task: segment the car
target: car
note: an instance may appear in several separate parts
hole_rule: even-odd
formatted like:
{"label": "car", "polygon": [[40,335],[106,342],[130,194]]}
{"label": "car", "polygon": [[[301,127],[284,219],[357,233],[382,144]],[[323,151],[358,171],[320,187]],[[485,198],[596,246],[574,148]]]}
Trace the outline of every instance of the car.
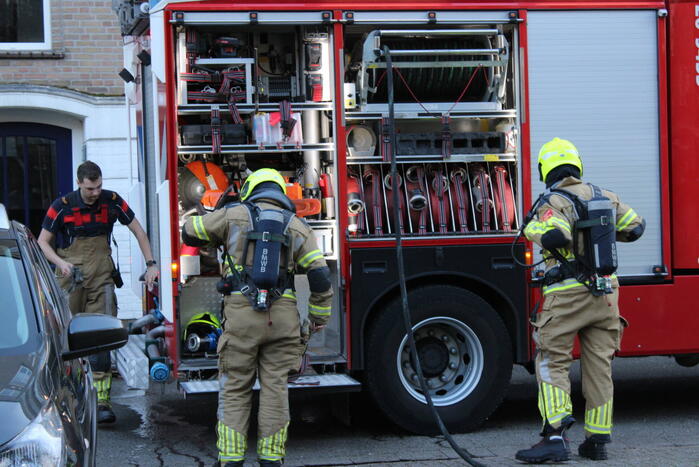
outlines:
{"label": "car", "polygon": [[17,222],[10,222],[4,205],[0,204],[0,299],[3,303],[0,327],[0,440],[0,467],[31,466],[91,466],[95,465],[96,439],[96,396],[87,355],[121,347],[128,341],[127,331],[118,319],[111,316],[95,314],[71,314],[65,294],[57,284],[52,270],[29,229]]}

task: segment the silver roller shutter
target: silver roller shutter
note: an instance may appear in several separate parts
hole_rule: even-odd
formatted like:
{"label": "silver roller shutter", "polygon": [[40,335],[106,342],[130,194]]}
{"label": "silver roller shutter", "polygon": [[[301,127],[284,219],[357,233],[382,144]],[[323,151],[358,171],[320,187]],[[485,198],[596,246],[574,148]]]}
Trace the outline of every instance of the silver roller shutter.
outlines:
{"label": "silver roller shutter", "polygon": [[633,10],[629,11],[541,11],[528,13],[529,110],[530,108],[533,200],[545,187],[538,181],[536,159],[540,146],[555,136],[571,140],[577,147],[583,159],[585,180],[618,193],[623,201],[630,205],[647,220],[647,229],[642,239],[632,244],[619,244],[620,275],[631,276],[651,275],[651,266],[662,264],[661,237],[661,214],[659,142],[657,12],[653,10]]}

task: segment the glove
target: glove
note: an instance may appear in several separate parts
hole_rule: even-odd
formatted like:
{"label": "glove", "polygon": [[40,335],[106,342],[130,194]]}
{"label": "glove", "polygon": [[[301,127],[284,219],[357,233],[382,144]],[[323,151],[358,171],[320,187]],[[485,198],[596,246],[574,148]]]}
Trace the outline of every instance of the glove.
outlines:
{"label": "glove", "polygon": [[550,251],[556,249],[566,247],[568,243],[568,241],[565,236],[560,230],[556,229],[552,229],[542,235],[541,239],[542,245],[545,249]]}

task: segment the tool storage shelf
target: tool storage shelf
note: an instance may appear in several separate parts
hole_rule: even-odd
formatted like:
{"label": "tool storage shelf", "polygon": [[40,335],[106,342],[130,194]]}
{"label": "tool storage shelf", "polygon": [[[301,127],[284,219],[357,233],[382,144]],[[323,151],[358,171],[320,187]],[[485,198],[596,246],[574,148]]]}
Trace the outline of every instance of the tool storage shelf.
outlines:
{"label": "tool storage shelf", "polygon": [[[330,143],[318,143],[316,144],[304,144],[299,147],[293,144],[282,144],[281,147],[274,145],[266,145],[261,147],[254,144],[230,145],[222,145],[220,154],[236,154],[241,153],[252,154],[273,153],[292,152],[315,151],[334,151],[334,144]],[[211,146],[204,145],[200,146],[178,146],[178,154],[211,154]]]}
{"label": "tool storage shelf", "polygon": [[[451,118],[515,118],[517,114],[517,110],[483,110],[470,108],[461,110],[452,110],[448,113]],[[405,109],[401,110],[396,106],[394,118],[397,120],[404,119],[439,119],[447,109],[441,110],[430,110],[428,113],[423,110]],[[388,117],[388,107],[375,111],[345,111],[345,117],[347,121],[366,120],[377,120]]]}
{"label": "tool storage shelf", "polygon": [[[450,163],[493,162],[516,162],[516,154],[452,154],[449,158],[445,159],[440,155],[397,155],[396,158],[397,163],[402,164],[425,163]],[[347,157],[347,164],[390,164],[390,161],[384,161],[379,157],[374,156],[370,157]]]}
{"label": "tool storage shelf", "polygon": [[[178,115],[205,115],[210,114],[211,110],[217,108],[223,111],[228,111],[225,104],[215,103],[217,104],[188,104],[178,106]],[[242,114],[250,114],[258,111],[263,112],[275,112],[279,110],[279,103],[261,103],[257,104],[237,104],[238,111]],[[294,111],[301,110],[324,110],[329,111],[333,110],[333,104],[330,102],[323,102],[319,103],[313,102],[294,102],[292,105]]]}

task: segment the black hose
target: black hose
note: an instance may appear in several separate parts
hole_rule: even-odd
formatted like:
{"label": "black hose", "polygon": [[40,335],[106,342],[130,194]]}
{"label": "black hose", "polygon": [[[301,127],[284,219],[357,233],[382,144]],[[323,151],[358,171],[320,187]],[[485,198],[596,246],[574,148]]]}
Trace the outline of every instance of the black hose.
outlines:
{"label": "black hose", "polygon": [[[400,200],[399,189],[391,190],[393,195],[394,228],[396,243],[397,266],[399,278],[402,307],[405,327],[408,337],[408,344],[422,391],[434,418],[442,434],[457,454],[469,464],[475,467],[484,467],[484,465],[474,460],[472,455],[466,450],[457,445],[453,438],[446,428],[434,405],[422,371],[415,345],[407,293],[402,246]],[[386,58],[390,137],[391,141],[391,172],[392,186],[398,187],[398,178],[395,149],[396,145],[396,138],[394,122],[394,96],[392,60],[388,46],[384,45],[383,53]]]}

